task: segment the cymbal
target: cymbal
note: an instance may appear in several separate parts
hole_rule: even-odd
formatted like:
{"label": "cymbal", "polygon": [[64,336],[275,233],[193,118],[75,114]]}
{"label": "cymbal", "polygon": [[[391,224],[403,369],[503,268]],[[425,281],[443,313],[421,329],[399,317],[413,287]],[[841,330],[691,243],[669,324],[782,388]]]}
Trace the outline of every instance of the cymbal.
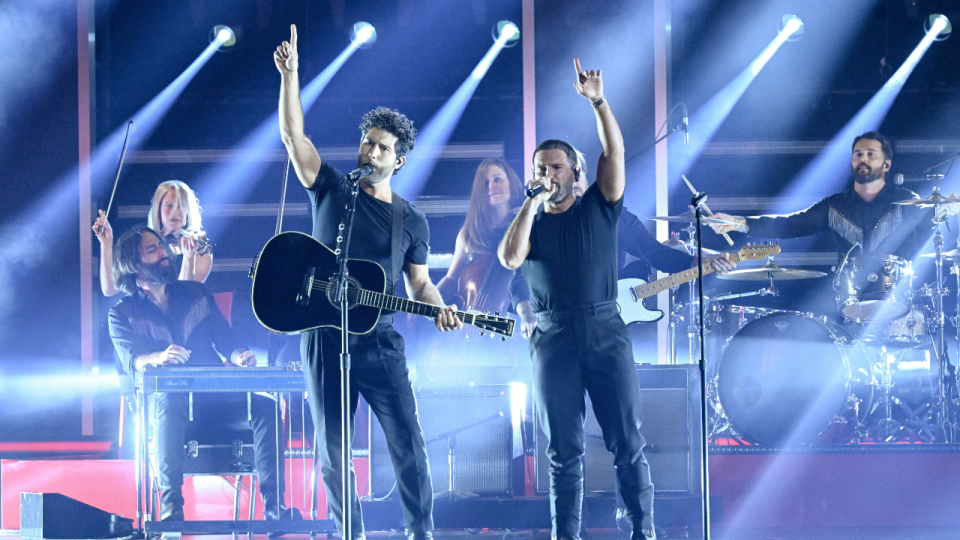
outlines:
{"label": "cymbal", "polygon": [[[661,243],[665,246],[686,253],[687,251],[687,245],[676,237],[671,237],[671,238]],[[719,256],[721,252],[707,248],[703,248],[703,252],[705,256]]]}
{"label": "cymbal", "polygon": [[[956,259],[960,258],[960,249],[953,249],[955,250],[946,251],[942,253],[943,259]],[[936,253],[927,253],[920,256],[922,258],[934,258],[936,255]]]}
{"label": "cymbal", "polygon": [[913,199],[901,201],[897,201],[892,204],[901,205],[909,205],[916,206],[920,208],[928,208],[933,207],[938,204],[942,206],[960,204],[960,198],[955,198],[945,197],[939,194],[939,192],[935,192],[925,199]]}
{"label": "cymbal", "polygon": [[[677,216],[659,216],[648,218],[652,220],[671,222],[694,223],[696,222],[696,217],[693,211],[689,210]],[[736,222],[714,218],[702,217],[702,223],[708,225],[712,224],[719,225],[740,225]]]}
{"label": "cymbal", "polygon": [[765,281],[769,279],[780,280],[792,280],[817,278],[826,276],[827,274],[823,272],[799,269],[782,268],[772,262],[760,268],[739,270],[717,274],[718,279],[745,281]]}

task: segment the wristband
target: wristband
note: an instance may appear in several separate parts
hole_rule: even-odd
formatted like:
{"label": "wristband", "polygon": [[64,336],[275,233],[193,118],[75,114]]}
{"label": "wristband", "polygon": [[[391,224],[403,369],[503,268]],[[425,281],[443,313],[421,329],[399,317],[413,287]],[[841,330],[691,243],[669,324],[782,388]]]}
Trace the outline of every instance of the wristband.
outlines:
{"label": "wristband", "polygon": [[605,97],[601,97],[600,99],[592,103],[593,108],[597,108],[606,102]]}

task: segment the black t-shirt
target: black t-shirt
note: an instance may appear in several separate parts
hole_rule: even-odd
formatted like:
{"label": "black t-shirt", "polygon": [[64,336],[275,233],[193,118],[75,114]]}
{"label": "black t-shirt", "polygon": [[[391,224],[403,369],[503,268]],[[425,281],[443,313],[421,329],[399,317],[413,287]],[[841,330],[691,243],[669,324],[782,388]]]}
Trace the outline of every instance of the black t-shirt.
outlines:
{"label": "black t-shirt", "polygon": [[616,300],[617,290],[617,225],[623,205],[622,197],[617,203],[609,203],[600,191],[598,183],[594,183],[567,211],[557,214],[548,214],[541,209],[535,217],[530,236],[530,251],[521,268],[524,277],[530,287],[532,308],[536,312],[547,310],[567,310],[585,308],[597,303]]}
{"label": "black t-shirt", "polygon": [[[393,217],[393,205],[375,198],[360,189],[357,199],[350,246],[348,253],[351,259],[365,259],[379,263],[389,276],[391,269],[391,241]],[[350,197],[350,187],[344,175],[326,162],[322,162],[320,171],[312,187],[307,190],[311,201],[313,220],[312,236],[331,249],[337,248],[338,227],[345,216]],[[403,235],[401,243],[402,261],[400,266],[393,269],[393,282],[401,277],[402,267],[407,263],[425,265],[429,251],[429,228],[424,213],[403,199]]]}

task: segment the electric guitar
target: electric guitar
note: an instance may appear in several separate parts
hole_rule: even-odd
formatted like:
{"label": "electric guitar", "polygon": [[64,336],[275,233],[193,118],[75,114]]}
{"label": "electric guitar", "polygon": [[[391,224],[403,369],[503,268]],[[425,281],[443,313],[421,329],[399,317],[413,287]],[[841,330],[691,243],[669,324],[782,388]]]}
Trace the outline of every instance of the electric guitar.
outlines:
{"label": "electric guitar", "polygon": [[[649,283],[641,279],[622,279],[618,281],[618,288],[617,301],[621,316],[626,324],[637,322],[651,322],[659,320],[663,315],[662,310],[649,310],[643,305],[642,300],[668,289],[696,279],[699,275],[699,267],[694,267]],[[735,262],[760,259],[780,253],[780,246],[775,244],[747,245],[736,252],[729,255],[731,261]],[[704,265],[704,274],[715,272],[711,265]]]}
{"label": "electric guitar", "polygon": [[[326,246],[308,235],[297,232],[284,232],[270,239],[255,260],[250,274],[253,279],[252,296],[253,311],[259,322],[272,331],[283,333],[293,333],[323,327],[340,328],[341,321],[339,305],[335,300],[337,285],[335,277],[338,270],[336,255]],[[434,319],[442,307],[385,294],[387,281],[383,268],[375,262],[361,259],[350,259],[347,263],[349,273],[348,286],[350,334],[367,334],[375,328],[383,309],[416,314]],[[503,337],[512,337],[516,321],[505,317],[458,311],[457,315],[462,322]]]}

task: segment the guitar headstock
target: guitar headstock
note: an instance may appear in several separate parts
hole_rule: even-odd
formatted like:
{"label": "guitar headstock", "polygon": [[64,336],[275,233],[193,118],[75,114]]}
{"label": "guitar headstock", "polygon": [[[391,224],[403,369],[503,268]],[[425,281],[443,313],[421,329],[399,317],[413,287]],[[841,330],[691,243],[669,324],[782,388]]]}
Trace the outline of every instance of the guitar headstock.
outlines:
{"label": "guitar headstock", "polygon": [[779,254],[781,250],[780,244],[770,243],[764,244],[749,244],[738,251],[739,260],[754,260],[766,258],[766,257]]}
{"label": "guitar headstock", "polygon": [[481,313],[471,313],[474,317],[473,325],[480,330],[507,337],[513,337],[516,322],[514,319]]}

